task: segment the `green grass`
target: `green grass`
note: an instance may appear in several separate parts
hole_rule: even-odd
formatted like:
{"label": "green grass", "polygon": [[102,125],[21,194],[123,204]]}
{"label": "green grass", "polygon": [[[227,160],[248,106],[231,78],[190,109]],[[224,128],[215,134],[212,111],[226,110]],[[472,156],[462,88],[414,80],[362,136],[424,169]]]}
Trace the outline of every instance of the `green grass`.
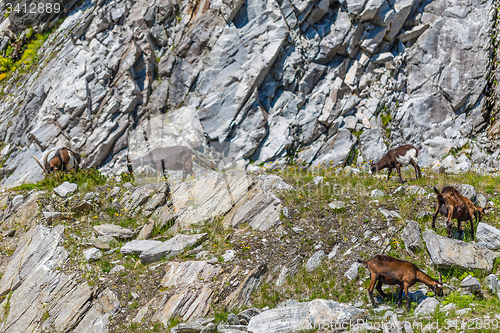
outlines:
{"label": "green grass", "polygon": [[49,191],[67,181],[71,183],[76,183],[79,187],[83,187],[89,189],[106,184],[107,177],[103,175],[96,169],[82,169],[77,172],[73,170],[66,172],[55,172],[48,175],[42,180],[36,183],[29,183],[23,184],[12,189],[15,191],[27,191],[35,189],[45,190]]}

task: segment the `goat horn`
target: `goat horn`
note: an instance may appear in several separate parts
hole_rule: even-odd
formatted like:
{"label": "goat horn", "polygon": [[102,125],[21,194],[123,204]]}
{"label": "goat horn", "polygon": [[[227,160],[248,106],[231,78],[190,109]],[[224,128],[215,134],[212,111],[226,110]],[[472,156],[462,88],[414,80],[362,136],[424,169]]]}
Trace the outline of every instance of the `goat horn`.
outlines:
{"label": "goat horn", "polygon": [[42,174],[46,172],[48,173],[48,171],[46,169],[35,156],[32,155],[31,158],[33,158],[39,165],[43,170]]}
{"label": "goat horn", "polygon": [[[56,150],[54,149],[53,149],[49,151],[44,155],[44,160],[43,160],[45,168],[46,171],[50,166],[49,166],[47,161],[48,155],[54,151]],[[47,170],[46,172],[48,172]]]}
{"label": "goat horn", "polygon": [[440,271],[439,274],[439,282],[442,286],[442,275]]}

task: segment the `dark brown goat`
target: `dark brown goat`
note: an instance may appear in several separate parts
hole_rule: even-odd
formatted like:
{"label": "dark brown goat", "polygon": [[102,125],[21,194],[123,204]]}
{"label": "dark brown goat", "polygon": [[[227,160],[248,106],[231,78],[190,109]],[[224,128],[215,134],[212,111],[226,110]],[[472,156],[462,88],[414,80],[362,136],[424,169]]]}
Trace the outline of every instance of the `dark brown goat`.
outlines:
{"label": "dark brown goat", "polygon": [[388,151],[386,155],[379,160],[378,162],[370,164],[372,173],[375,173],[387,168],[389,169],[388,174],[388,180],[389,180],[391,173],[394,168],[398,171],[400,183],[404,183],[401,174],[401,167],[404,167],[410,164],[415,168],[416,176],[417,179],[421,177],[421,173],[420,169],[418,165],[418,154],[421,148],[416,148],[411,145],[404,145],[397,148]]}
{"label": "dark brown goat", "polygon": [[474,216],[477,222],[481,222],[481,219],[485,212],[488,208],[483,208],[475,206],[472,201],[460,194],[458,190],[451,186],[445,186],[440,193],[435,186],[434,190],[437,195],[438,204],[432,222],[432,228],[435,228],[435,221],[439,212],[440,213],[448,218],[446,220],[448,236],[452,238],[451,223],[451,219],[457,219],[458,223],[459,237],[461,240],[463,237],[462,221],[470,220],[471,230],[471,239],[474,240],[474,223],[473,218]]}
{"label": "dark brown goat", "polygon": [[370,273],[371,281],[368,291],[373,306],[376,307],[373,295],[374,287],[379,292],[382,297],[389,297],[382,290],[382,284],[397,285],[401,287],[399,292],[398,301],[398,306],[400,306],[402,301],[402,294],[404,290],[407,303],[406,305],[408,312],[410,309],[410,301],[408,289],[416,283],[420,282],[425,284],[432,289],[435,294],[439,296],[443,295],[442,276],[438,282],[420,270],[417,266],[410,262],[398,259],[385,255],[377,255],[368,261],[358,259],[358,262],[366,265]]}
{"label": "dark brown goat", "polygon": [[64,147],[56,150],[52,150],[45,154],[43,160],[43,165],[35,156],[31,156],[40,166],[45,172],[50,173],[54,171],[67,171],[73,169],[78,170],[81,159],[80,155],[78,153],[74,152],[68,148]]}

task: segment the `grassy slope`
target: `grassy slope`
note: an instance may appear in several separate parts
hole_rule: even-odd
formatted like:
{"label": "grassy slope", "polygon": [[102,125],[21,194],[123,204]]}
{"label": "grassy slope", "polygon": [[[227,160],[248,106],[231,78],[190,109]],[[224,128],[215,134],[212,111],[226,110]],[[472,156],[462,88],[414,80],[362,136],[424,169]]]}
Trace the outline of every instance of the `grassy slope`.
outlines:
{"label": "grassy slope", "polygon": [[[333,299],[342,302],[354,303],[360,301],[368,304],[366,288],[369,284],[365,269],[361,268],[356,281],[348,281],[343,274],[358,257],[368,258],[378,253],[384,253],[413,262],[433,276],[437,276],[437,270],[432,266],[426,250],[422,249],[413,257],[406,252],[399,234],[407,219],[418,220],[422,230],[430,227],[430,217],[417,219],[416,215],[421,212],[433,212],[435,208],[435,196],[391,194],[399,184],[394,176],[390,181],[365,174],[353,175],[339,169],[321,168],[305,171],[290,167],[286,169],[269,169],[268,173],[281,175],[295,190],[278,193],[283,205],[289,209],[288,217],[281,215],[281,225],[265,232],[256,232],[243,225],[238,230],[224,230],[217,219],[198,227],[198,231],[209,232],[210,238],[202,247],[218,259],[224,270],[219,279],[239,264],[241,271],[253,268],[259,260],[267,263],[269,269],[260,288],[254,295],[251,305],[259,307],[276,307],[280,302],[290,299],[305,301],[317,298]],[[147,223],[148,218],[122,210],[107,194],[115,186],[124,186],[120,182],[102,177],[95,171],[86,171],[76,174],[62,174],[51,176],[39,184],[22,186],[13,192],[25,192],[32,189],[47,190],[39,199],[39,206],[52,205],[54,209],[67,213],[71,218],[53,222],[66,224],[64,245],[70,254],[70,261],[63,269],[69,273],[76,272],[80,281],[86,280],[91,285],[105,284],[117,293],[126,311],[113,318],[111,330],[118,332],[133,331],[138,332],[162,330],[161,325],[146,321],[141,324],[129,324],[137,311],[155,295],[169,292],[158,284],[164,273],[163,268],[152,270],[141,264],[136,256],[123,256],[118,252],[106,254],[98,261],[86,264],[81,254],[87,247],[85,240],[93,234],[93,224],[114,223],[134,229]],[[423,178],[415,182],[413,170],[407,170],[402,178],[411,179],[406,185],[419,185],[432,194],[432,186],[440,187],[455,183],[466,183],[475,186],[478,193],[482,193],[495,204],[495,208],[482,221],[500,228],[497,212],[499,207],[500,177],[468,173],[460,175],[434,174],[423,169]],[[490,295],[480,275],[475,272],[442,271],[445,282],[458,287],[462,278],[472,273],[482,280],[485,297],[481,299],[461,296],[448,290],[442,303],[453,302],[460,309],[475,304],[474,310],[462,318],[475,318],[500,311],[500,303],[495,295]],[[281,265],[286,265],[299,255],[306,261],[316,251],[315,246],[320,242],[324,243],[323,249],[328,254],[334,246],[339,245],[337,256],[331,260],[325,260],[321,266],[309,273],[302,268],[280,288],[274,282],[280,271]],[[79,183],[79,193],[69,200],[63,200],[52,196],[51,189],[64,181]],[[89,190],[99,192],[99,204],[89,212],[75,212],[74,207]],[[211,314],[218,322],[227,316],[222,300],[235,288],[226,285],[220,292],[220,301],[213,306]],[[379,212],[380,208],[397,211],[402,219],[388,220]],[[230,263],[223,262],[221,255],[228,249],[236,250],[236,259]],[[334,211],[327,204],[334,200],[340,200],[347,204],[345,209]],[[370,192],[375,189],[383,190],[385,196],[377,201],[370,198]],[[155,230],[155,238],[165,240],[172,236],[165,230]],[[115,265],[123,265],[126,269],[113,276],[107,274]],[[445,235],[444,218],[439,216],[437,233]],[[427,320],[455,318],[453,310],[447,318],[439,312]],[[179,255],[176,260],[193,260],[195,255]],[[322,175],[325,181],[315,186],[312,179]],[[464,224],[466,240],[469,236],[469,226]],[[137,300],[131,296],[132,290],[140,295]],[[412,304],[412,311],[404,317],[412,316],[416,304]],[[380,237],[380,242],[374,242],[372,237]],[[119,241],[112,247],[120,247],[123,243]],[[395,287],[389,287],[388,291],[396,293]],[[296,234],[294,226],[303,230]],[[412,290],[422,287],[417,285]]]}

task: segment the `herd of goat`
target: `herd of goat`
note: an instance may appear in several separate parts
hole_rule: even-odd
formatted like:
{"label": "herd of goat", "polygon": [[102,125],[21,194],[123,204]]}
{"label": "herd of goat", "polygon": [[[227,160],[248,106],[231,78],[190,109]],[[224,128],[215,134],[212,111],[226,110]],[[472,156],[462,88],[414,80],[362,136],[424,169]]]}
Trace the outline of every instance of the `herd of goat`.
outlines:
{"label": "herd of goat", "polygon": [[[438,281],[423,272],[411,262],[401,260],[385,255],[377,255],[368,261],[360,259],[357,261],[367,266],[370,273],[371,282],[368,290],[372,305],[376,306],[373,294],[373,289],[377,290],[383,298],[388,297],[381,288],[383,284],[400,286],[398,305],[401,305],[403,291],[406,298],[407,310],[411,309],[408,288],[419,282],[423,283],[430,287],[436,295],[442,296],[443,292],[442,277]],[[213,162],[200,157],[189,148],[184,146],[173,146],[171,147],[157,148],[137,159],[131,160],[127,157],[128,170],[131,174],[136,167],[149,165],[153,167],[159,172],[167,170],[183,170],[183,182],[187,173],[195,177],[192,167],[193,156],[199,164],[214,170],[217,168]],[[451,219],[456,219],[458,223],[459,238],[463,238],[462,221],[470,221],[471,229],[471,239],[474,239],[474,219],[480,222],[487,209],[476,206],[472,201],[460,194],[458,190],[450,186],[446,186],[440,191],[434,187],[438,203],[432,221],[432,228],[435,228],[435,222],[439,213],[445,216],[448,236],[452,237]],[[378,162],[369,164],[372,174],[388,168],[388,180],[393,169],[397,170],[400,182],[404,182],[401,175],[401,168],[410,165],[414,167],[417,179],[421,177],[421,172],[418,163],[418,156],[420,149],[410,145],[405,145],[388,151]],[[44,172],[78,170],[81,159],[80,155],[68,148],[61,148],[47,152],[42,159],[43,163],[33,156]]]}

